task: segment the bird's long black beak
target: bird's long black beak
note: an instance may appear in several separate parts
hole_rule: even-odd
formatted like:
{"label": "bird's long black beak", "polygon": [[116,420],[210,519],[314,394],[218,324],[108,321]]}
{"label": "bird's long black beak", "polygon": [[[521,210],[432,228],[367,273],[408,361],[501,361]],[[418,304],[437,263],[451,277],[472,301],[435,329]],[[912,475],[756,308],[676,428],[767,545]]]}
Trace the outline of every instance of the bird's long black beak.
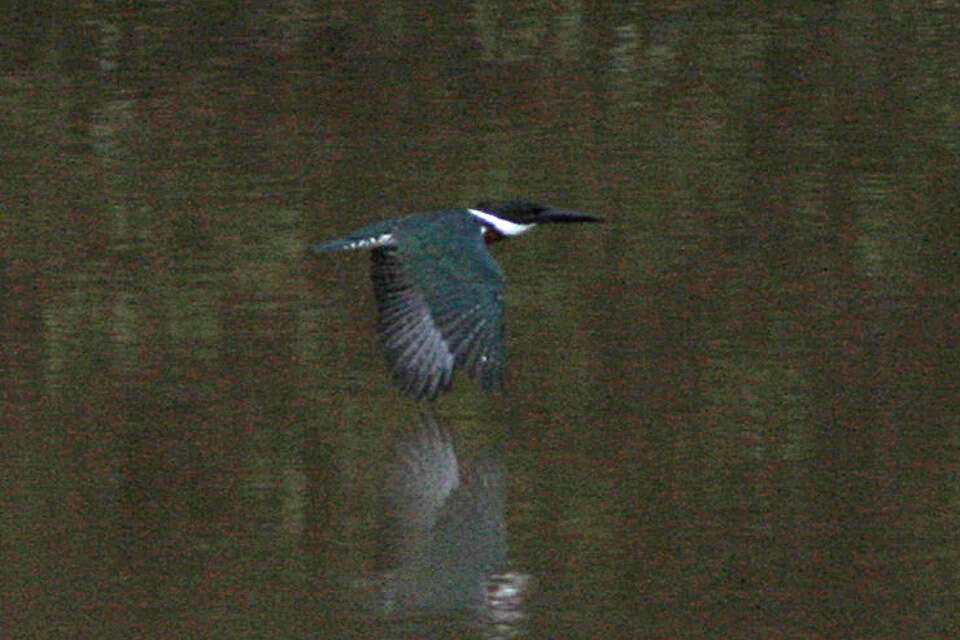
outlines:
{"label": "bird's long black beak", "polygon": [[604,218],[580,212],[568,210],[550,208],[539,216],[538,222],[549,223],[585,223],[592,222],[597,223],[604,222]]}

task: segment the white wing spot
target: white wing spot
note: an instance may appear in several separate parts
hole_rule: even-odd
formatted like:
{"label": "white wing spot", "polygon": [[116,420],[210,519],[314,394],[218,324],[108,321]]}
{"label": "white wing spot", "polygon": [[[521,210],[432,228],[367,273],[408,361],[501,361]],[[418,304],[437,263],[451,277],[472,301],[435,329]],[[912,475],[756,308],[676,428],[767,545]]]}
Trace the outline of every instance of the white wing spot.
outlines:
{"label": "white wing spot", "polygon": [[373,248],[383,246],[392,242],[393,238],[392,233],[386,233],[379,236],[360,239],[352,242],[345,246],[344,249]]}

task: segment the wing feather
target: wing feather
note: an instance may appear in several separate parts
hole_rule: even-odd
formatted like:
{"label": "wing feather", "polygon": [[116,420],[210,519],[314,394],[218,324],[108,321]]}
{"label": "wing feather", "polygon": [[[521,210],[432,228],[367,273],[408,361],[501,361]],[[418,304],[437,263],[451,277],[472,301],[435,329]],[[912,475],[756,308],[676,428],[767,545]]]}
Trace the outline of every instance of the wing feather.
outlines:
{"label": "wing feather", "polygon": [[[436,219],[437,229],[418,228],[417,233],[404,236],[402,227],[394,230],[395,245],[375,248],[372,252],[372,277],[379,315],[378,327],[393,374],[401,389],[420,399],[434,399],[440,391],[450,390],[455,369],[463,368],[488,391],[503,385],[504,373],[503,338],[503,274],[487,250],[473,217],[452,212]],[[431,231],[441,232],[449,242],[440,246]]]}

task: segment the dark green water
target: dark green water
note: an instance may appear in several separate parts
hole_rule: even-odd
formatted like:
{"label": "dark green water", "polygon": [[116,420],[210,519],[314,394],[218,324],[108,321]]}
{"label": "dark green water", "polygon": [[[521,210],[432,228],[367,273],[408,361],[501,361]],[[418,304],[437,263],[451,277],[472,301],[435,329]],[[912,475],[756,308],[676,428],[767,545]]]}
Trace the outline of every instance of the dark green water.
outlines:
{"label": "dark green water", "polygon": [[[0,10],[6,28],[0,49],[0,433],[0,575],[4,635],[13,638],[271,638],[468,637],[617,638],[951,638],[960,624],[960,292],[960,84],[956,70],[960,12],[950,4],[802,3],[792,11],[710,3],[649,3],[631,8],[579,3],[457,4],[446,10],[414,3],[210,5],[195,9],[158,1],[143,9],[80,4],[69,12],[44,3]],[[502,491],[470,502],[438,539],[447,551],[418,550],[416,590],[430,591],[430,563],[444,576],[473,547],[485,569],[507,544],[505,568],[530,580],[511,616],[434,605],[402,615],[370,596],[385,565],[384,501],[399,445],[422,422],[416,406],[392,389],[377,339],[367,260],[361,254],[303,259],[304,247],[381,218],[517,195],[604,215],[604,227],[541,230],[493,249],[508,278],[508,394],[484,398],[466,377],[436,407],[466,478],[483,477],[485,452],[495,451]]]}

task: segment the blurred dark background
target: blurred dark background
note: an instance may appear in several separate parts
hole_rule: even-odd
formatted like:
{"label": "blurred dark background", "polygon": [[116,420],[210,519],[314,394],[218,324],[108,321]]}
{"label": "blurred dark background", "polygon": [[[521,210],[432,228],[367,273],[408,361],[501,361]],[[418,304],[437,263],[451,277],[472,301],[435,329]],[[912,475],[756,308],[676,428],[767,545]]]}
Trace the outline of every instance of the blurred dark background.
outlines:
{"label": "blurred dark background", "polygon": [[958,627],[960,539],[959,217],[960,9],[950,3],[589,3],[572,1],[519,3],[309,2],[12,2],[0,9],[0,450],[0,614],[9,637],[365,637],[427,634],[419,622],[401,628],[357,604],[351,587],[375,570],[384,479],[395,435],[417,419],[416,407],[392,389],[377,340],[364,256],[304,260],[304,246],[381,218],[517,195],[604,215],[610,224],[567,234],[548,228],[494,249],[508,276],[508,394],[485,399],[465,376],[437,408],[467,457],[493,445],[503,450],[510,557],[537,585],[507,630],[469,617],[439,627],[451,637],[953,638]]}

